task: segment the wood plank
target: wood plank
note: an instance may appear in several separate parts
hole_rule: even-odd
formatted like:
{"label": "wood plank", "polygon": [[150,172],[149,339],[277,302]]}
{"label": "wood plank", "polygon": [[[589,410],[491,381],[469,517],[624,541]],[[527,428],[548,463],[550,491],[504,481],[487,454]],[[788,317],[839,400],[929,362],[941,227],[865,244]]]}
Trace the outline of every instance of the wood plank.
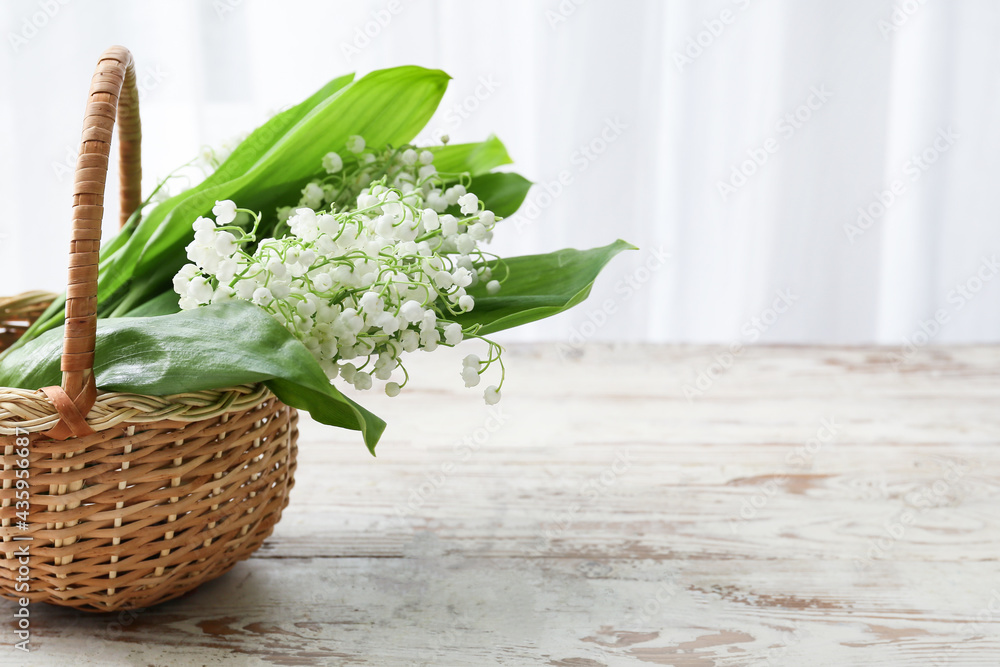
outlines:
{"label": "wood plank", "polygon": [[[509,373],[499,414],[484,407],[479,390],[465,391],[457,373],[467,349],[417,356],[409,367],[415,388],[396,399],[365,394],[364,403],[391,423],[376,460],[368,454],[355,433],[331,430],[304,419],[297,484],[285,516],[263,549],[228,575],[183,599],[121,618],[86,616],[49,606],[33,609],[37,649],[30,664],[169,665],[626,665],[1000,665],[1000,409],[1000,347],[921,349],[896,368],[892,360],[899,350],[801,347],[747,348],[729,360],[721,347],[589,345],[568,355],[554,345],[512,346],[507,359]],[[684,390],[721,359],[728,365],[698,396]],[[0,664],[25,664],[10,651],[0,651]]]}
{"label": "wood plank", "polygon": [[[547,559],[494,559],[446,555],[446,545],[425,534],[415,541],[406,559],[260,559],[239,565],[232,573],[184,599],[116,620],[47,609],[38,623],[39,654],[52,664],[70,664],[81,654],[99,664],[206,665],[674,665],[688,667],[759,664],[832,666],[857,665],[927,666],[937,664],[995,666],[1000,650],[1000,615],[988,611],[996,593],[973,582],[997,581],[1000,569],[996,563],[947,564],[881,563],[866,581],[857,581],[849,563],[799,560],[785,562],[690,560],[686,561]],[[975,621],[982,610],[992,617]]]}

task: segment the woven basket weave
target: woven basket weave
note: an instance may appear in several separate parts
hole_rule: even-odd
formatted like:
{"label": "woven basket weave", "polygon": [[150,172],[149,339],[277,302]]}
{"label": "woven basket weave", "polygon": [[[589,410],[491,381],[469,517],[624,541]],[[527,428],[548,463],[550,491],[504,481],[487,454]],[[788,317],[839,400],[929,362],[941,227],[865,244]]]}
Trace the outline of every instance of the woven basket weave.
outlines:
{"label": "woven basket weave", "polygon": [[15,297],[0,298],[0,351],[7,348],[21,336],[31,323],[35,321],[50,304],[56,296],[45,292],[31,292]]}
{"label": "woven basket weave", "polygon": [[[2,465],[0,499],[0,595],[97,611],[147,607],[183,594],[220,575],[259,548],[272,531],[288,501],[296,462],[297,414],[259,384],[164,397],[98,392],[92,370],[96,332],[97,265],[111,137],[117,115],[120,146],[122,222],[140,205],[140,125],[132,54],[118,46],[103,53],[91,85],[74,185],[73,222],[61,386],[34,391],[0,388],[0,444]],[[51,301],[52,295],[33,293],[0,301],[0,350],[12,343]],[[31,556],[19,558],[26,545]]]}

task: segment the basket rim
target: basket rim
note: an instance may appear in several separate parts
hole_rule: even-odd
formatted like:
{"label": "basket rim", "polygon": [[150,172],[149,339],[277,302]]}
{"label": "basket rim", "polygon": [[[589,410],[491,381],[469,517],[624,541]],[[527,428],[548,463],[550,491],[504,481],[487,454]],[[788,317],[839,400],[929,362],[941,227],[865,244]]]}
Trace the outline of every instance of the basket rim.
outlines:
{"label": "basket rim", "polygon": [[[162,396],[154,396],[125,392],[99,392],[97,400],[86,417],[88,424],[96,433],[125,424],[150,424],[158,422],[192,422],[217,418],[228,413],[245,411],[275,397],[263,383],[256,383]],[[42,391],[0,387],[0,435],[8,436],[42,433],[50,430],[62,419],[50,400]]]}
{"label": "basket rim", "polygon": [[43,306],[47,308],[50,303],[56,299],[58,295],[54,293],[46,291],[37,290],[25,292],[12,296],[0,296],[0,318],[15,316],[26,310],[31,310]]}

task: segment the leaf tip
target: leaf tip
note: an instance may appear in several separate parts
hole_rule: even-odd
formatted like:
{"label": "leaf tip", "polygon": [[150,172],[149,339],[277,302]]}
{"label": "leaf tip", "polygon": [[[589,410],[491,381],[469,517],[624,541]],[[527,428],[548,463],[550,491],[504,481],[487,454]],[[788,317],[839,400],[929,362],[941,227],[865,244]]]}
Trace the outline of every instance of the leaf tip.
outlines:
{"label": "leaf tip", "polygon": [[380,419],[374,429],[365,429],[363,435],[366,446],[372,456],[377,458],[376,448],[386,428],[386,423]]}

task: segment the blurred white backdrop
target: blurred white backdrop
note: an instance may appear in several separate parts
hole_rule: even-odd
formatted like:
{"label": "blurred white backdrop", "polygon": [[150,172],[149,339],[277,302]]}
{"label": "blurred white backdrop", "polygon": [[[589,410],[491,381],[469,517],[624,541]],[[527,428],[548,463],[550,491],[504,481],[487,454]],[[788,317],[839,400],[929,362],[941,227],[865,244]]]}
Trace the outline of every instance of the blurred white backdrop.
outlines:
{"label": "blurred white backdrop", "polygon": [[132,48],[139,68],[144,135],[145,189],[200,150],[260,124],[273,110],[298,102],[335,75],[409,63],[444,69],[455,79],[425,138],[444,130],[456,141],[480,140],[495,132],[507,144],[519,171],[538,183],[523,211],[498,234],[494,246],[502,255],[601,245],[621,236],[642,248],[614,261],[585,306],[506,336],[506,340],[625,340],[691,342],[883,343],[1000,341],[998,184],[1000,180],[1000,4],[990,1],[864,0],[588,0],[375,0],[371,2],[228,0],[7,0],[0,5],[0,202],[0,293],[61,286],[68,240],[69,191],[85,96],[98,53],[116,42]]}

